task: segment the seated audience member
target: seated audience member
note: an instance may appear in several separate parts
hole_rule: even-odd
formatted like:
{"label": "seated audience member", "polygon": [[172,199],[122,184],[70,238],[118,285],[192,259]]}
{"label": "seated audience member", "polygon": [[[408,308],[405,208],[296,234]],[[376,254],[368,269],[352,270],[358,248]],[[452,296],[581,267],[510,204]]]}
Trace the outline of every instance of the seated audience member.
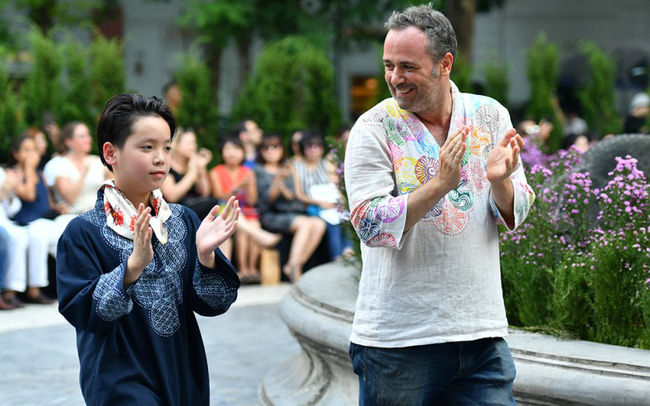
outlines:
{"label": "seated audience member", "polygon": [[545,119],[540,120],[538,123],[531,119],[523,119],[517,126],[517,131],[522,137],[526,137],[528,141],[536,143],[539,147],[546,145],[553,129],[553,124],[549,120]]}
{"label": "seated audience member", "polygon": [[242,142],[245,152],[245,156],[243,165],[252,169],[256,165],[257,151],[262,139],[263,132],[255,121],[248,119],[244,119],[237,124],[235,128],[235,137],[238,137]]}
{"label": "seated audience member", "polygon": [[26,267],[28,240],[27,230],[14,223],[8,218],[20,210],[21,202],[15,195],[15,189],[20,180],[20,175],[16,170],[0,168],[0,248],[4,249],[0,257],[0,310],[10,310],[16,308],[24,307],[24,303],[17,298],[15,294],[16,290],[24,290],[23,285],[19,282],[24,279],[27,271]]}
{"label": "seated audience member", "polygon": [[223,163],[216,166],[209,172],[212,193],[213,197],[225,202],[234,195],[239,202],[241,213],[238,222],[238,230],[234,233],[237,269],[243,283],[259,282],[260,278],[258,263],[261,252],[261,247],[251,236],[251,232],[243,232],[240,228],[261,228],[255,206],[257,202],[257,189],[255,176],[253,171],[244,165],[245,150],[242,141],[238,138],[233,137],[225,140],[221,146],[220,153]]}
{"label": "seated audience member", "polygon": [[15,223],[26,228],[28,237],[27,262],[26,272],[17,273],[10,269],[5,288],[5,299],[10,299],[15,296],[15,292],[27,290],[25,300],[30,303],[37,303],[46,304],[54,301],[42,293],[40,289],[48,285],[48,256],[55,253],[57,242],[67,223],[49,219],[52,214],[50,202],[50,193],[38,168],[40,158],[33,139],[22,135],[13,143],[11,151],[13,167],[19,174],[19,181],[15,187],[15,193],[21,202],[21,207],[13,217]]}
{"label": "seated audience member", "polygon": [[339,127],[337,131],[334,135],[334,140],[338,142],[342,142],[346,144],[349,137],[350,132],[351,128],[347,125],[344,124],[340,126]]}
{"label": "seated audience member", "polygon": [[182,204],[190,208],[203,220],[209,212],[219,201],[211,196],[210,183],[207,170],[207,166],[212,158],[212,153],[208,150],[203,148],[199,150],[197,145],[195,132],[191,129],[180,129],[172,142],[171,161],[169,174],[162,185],[162,190],[165,200],[169,202]]}
{"label": "seated audience member", "polygon": [[258,158],[259,165],[255,168],[258,192],[258,208],[260,215],[260,223],[264,229],[274,233],[287,234],[293,235],[287,264],[283,267],[283,271],[291,281],[296,281],[301,277],[304,265],[309,259],[320,243],[326,229],[326,222],[318,217],[314,217],[306,215],[306,205],[297,199],[295,189],[293,166],[286,162],[286,152],[279,135],[272,135],[264,137],[259,149]]}
{"label": "seated audience member", "polygon": [[[8,260],[9,232],[0,224],[0,292],[2,292],[4,279],[7,273]],[[0,294],[0,310],[10,310],[14,308],[13,306],[6,302],[4,300]]]}
{"label": "seated audience member", "polygon": [[563,135],[566,136],[570,134],[585,134],[589,131],[588,126],[585,120],[580,117],[576,111],[571,111],[566,117],[560,116],[561,121],[563,121]]}
{"label": "seated audience member", "polygon": [[299,144],[303,159],[294,162],[295,175],[294,180],[296,195],[298,200],[309,205],[307,212],[320,216],[327,221],[327,239],[331,260],[336,260],[346,251],[350,249],[350,243],[344,235],[336,209],[341,198],[338,189],[338,180],[334,166],[331,162],[324,158],[324,144],[322,136],[316,133],[304,132]]}
{"label": "seated audience member", "polygon": [[628,114],[625,119],[624,129],[624,133],[639,133],[641,134],[650,133],[650,129],[648,126],[648,117],[650,113],[650,96],[643,92],[634,95],[630,103]]}
{"label": "seated audience member", "polygon": [[589,149],[590,145],[590,141],[588,136],[584,134],[567,134],[563,139],[561,147],[563,149],[567,149],[573,147],[582,153],[584,153]]}
{"label": "seated audience member", "polygon": [[51,187],[56,203],[61,203],[67,206],[67,213],[74,215],[78,215],[94,207],[97,192],[107,177],[108,173],[98,156],[90,154],[92,147],[92,137],[87,126],[80,122],[70,122],[63,127],[59,136],[58,155],[52,158],[45,166],[44,173],[47,184]]}
{"label": "seated audience member", "polygon": [[302,138],[304,130],[297,130],[292,133],[290,141],[290,146],[292,155],[289,159],[291,163],[298,161],[302,159],[302,155],[299,143]]}
{"label": "seated audience member", "polygon": [[43,171],[45,164],[49,161],[51,157],[48,151],[48,144],[47,139],[45,135],[41,130],[36,127],[30,127],[24,131],[22,135],[33,139],[35,143],[37,152],[40,158],[38,169]]}

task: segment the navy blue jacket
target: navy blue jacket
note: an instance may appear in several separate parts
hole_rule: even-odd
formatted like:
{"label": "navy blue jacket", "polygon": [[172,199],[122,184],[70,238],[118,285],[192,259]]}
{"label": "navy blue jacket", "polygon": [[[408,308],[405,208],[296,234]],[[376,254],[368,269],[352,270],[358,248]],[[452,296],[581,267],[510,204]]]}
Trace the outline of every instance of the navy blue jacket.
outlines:
{"label": "navy blue jacket", "polygon": [[71,221],[58,243],[57,270],[59,310],[76,329],[78,353],[80,362],[80,383],[86,403],[92,405],[209,405],[209,379],[205,350],[194,312],[204,316],[214,316],[224,313],[235,300],[240,282],[234,268],[217,248],[216,270],[203,267],[197,259],[195,236],[200,223],[196,214],[184,206],[171,204],[172,216],[166,221],[168,240],[164,246],[153,236],[154,259],[145,269],[137,282],[124,289],[123,279],[127,261],[133,250],[133,241],[119,235],[107,226],[103,205],[103,194],[99,192],[95,208]]}

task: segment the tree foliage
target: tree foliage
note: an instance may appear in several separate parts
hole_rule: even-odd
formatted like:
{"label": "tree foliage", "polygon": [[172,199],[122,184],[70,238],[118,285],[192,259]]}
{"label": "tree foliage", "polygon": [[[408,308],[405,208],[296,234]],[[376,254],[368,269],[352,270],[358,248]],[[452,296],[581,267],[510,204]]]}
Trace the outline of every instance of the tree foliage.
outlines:
{"label": "tree foliage", "polygon": [[63,124],[70,121],[81,121],[87,124],[90,129],[96,127],[96,108],[93,110],[92,99],[92,94],[89,73],[89,53],[86,47],[78,41],[71,38],[62,46],[65,57],[65,69],[66,85],[64,90],[62,91],[63,97],[62,105],[60,109],[60,115],[57,119],[59,123]]}
{"label": "tree foliage", "polygon": [[501,61],[494,60],[485,66],[485,89],[484,93],[485,95],[493,98],[498,101],[507,108],[509,104],[509,91],[510,85],[508,77],[508,68],[506,64]]}
{"label": "tree foliage", "polygon": [[176,73],[175,77],[179,86],[182,96],[177,117],[179,126],[187,128],[192,127],[196,132],[199,143],[203,146],[209,148],[213,151],[217,151],[218,111],[216,100],[210,86],[210,72],[208,67],[198,54],[193,52],[185,56],[181,67]]}
{"label": "tree foliage", "polygon": [[583,117],[587,123],[590,130],[594,132],[600,137],[609,134],[618,134],[622,129],[622,123],[617,110],[615,98],[616,64],[612,57],[603,51],[592,41],[584,41],[579,46],[580,52],[586,56],[588,61],[588,79],[585,85],[577,92],[581,103]]}
{"label": "tree foliage", "polygon": [[247,83],[237,103],[233,116],[236,120],[247,116],[257,121],[266,132],[275,132],[286,135],[295,130],[309,128],[317,129],[326,134],[332,134],[341,123],[341,115],[334,94],[334,78],[331,64],[325,53],[303,37],[292,36],[269,44],[262,53],[259,60],[257,72]]}
{"label": "tree foliage", "polygon": [[472,66],[469,60],[461,55],[459,53],[454,61],[450,77],[454,82],[458,88],[462,92],[472,92],[473,88],[472,83]]}
{"label": "tree foliage", "polygon": [[50,36],[46,36],[41,30],[35,27],[28,34],[28,40],[31,48],[32,66],[21,89],[21,99],[24,105],[24,120],[29,125],[42,126],[42,115],[47,112],[59,113],[61,91],[60,78],[63,67],[63,58],[59,49]]}
{"label": "tree foliage", "polygon": [[543,119],[551,121],[553,125],[553,129],[548,142],[549,149],[552,151],[559,149],[562,139],[562,126],[554,106],[554,101],[558,77],[558,48],[553,44],[548,42],[546,34],[541,31],[535,42],[527,52],[527,71],[530,88],[530,99],[527,113],[536,121]]}
{"label": "tree foliage", "polygon": [[117,38],[109,39],[97,34],[92,42],[90,46],[91,67],[90,72],[90,80],[92,91],[92,104],[101,110],[107,101],[112,97],[125,91],[125,72],[123,56],[123,45]]}
{"label": "tree foliage", "polygon": [[6,154],[11,144],[12,140],[18,136],[21,126],[22,119],[18,105],[14,84],[10,81],[7,69],[6,59],[6,55],[0,53],[0,88],[0,153],[2,162],[6,162]]}

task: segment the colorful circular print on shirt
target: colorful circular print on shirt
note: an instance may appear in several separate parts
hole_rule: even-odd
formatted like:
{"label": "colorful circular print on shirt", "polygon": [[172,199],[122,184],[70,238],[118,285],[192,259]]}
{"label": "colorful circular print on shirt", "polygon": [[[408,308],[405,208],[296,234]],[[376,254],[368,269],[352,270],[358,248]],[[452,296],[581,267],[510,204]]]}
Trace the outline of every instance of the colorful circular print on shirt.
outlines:
{"label": "colorful circular print on shirt", "polygon": [[444,207],[441,215],[433,219],[434,226],[442,233],[446,235],[457,235],[463,232],[467,227],[469,223],[469,213],[462,211],[457,208],[449,201],[445,199]]}
{"label": "colorful circular print on shirt", "polygon": [[405,198],[389,198],[383,200],[375,209],[376,216],[380,218],[385,223],[392,223],[403,213]]}
{"label": "colorful circular print on shirt", "polygon": [[362,241],[367,241],[376,236],[380,233],[380,223],[379,219],[366,217],[359,220],[357,228],[357,231]]}
{"label": "colorful circular print on shirt", "polygon": [[489,183],[483,163],[479,160],[475,160],[470,163],[469,168],[468,174],[469,180],[476,194],[480,196],[486,191],[488,190]]}
{"label": "colorful circular print on shirt", "polygon": [[408,122],[400,118],[401,119],[395,119],[395,124],[398,134],[402,137],[404,141],[416,141],[416,139],[414,135],[411,130],[411,128],[408,123]]}
{"label": "colorful circular print on shirt", "polygon": [[397,188],[399,195],[404,195],[409,193],[416,189],[419,185],[419,184],[408,182],[402,182],[397,185]]}
{"label": "colorful circular print on shirt", "polygon": [[431,179],[438,173],[439,169],[439,162],[438,160],[428,156],[422,156],[417,162],[415,166],[415,175],[420,183],[426,183]]}
{"label": "colorful circular print on shirt", "polygon": [[430,211],[425,214],[424,219],[429,219],[433,217],[437,217],[441,215],[442,215],[445,199],[445,198],[439,200]]}
{"label": "colorful circular print on shirt", "polygon": [[400,158],[394,161],[394,169],[397,183],[399,184],[405,182],[416,185],[420,185],[415,174],[415,168],[417,161],[413,158],[407,157],[403,157],[405,158]]}
{"label": "colorful circular print on shirt", "polygon": [[422,155],[426,155],[431,156],[438,159],[439,153],[439,148],[434,138],[430,133],[426,133],[420,140],[414,143],[417,152]]}
{"label": "colorful circular print on shirt", "polygon": [[404,119],[404,121],[409,128],[412,134],[416,141],[421,140],[424,135],[428,132],[424,126],[420,121],[416,119],[412,116],[409,116]]}
{"label": "colorful circular print on shirt", "polygon": [[393,142],[389,139],[388,142],[389,154],[391,158],[392,161],[396,161],[398,159],[403,157],[403,151],[401,147],[397,144]]}
{"label": "colorful circular print on shirt", "polygon": [[490,138],[489,134],[484,131],[475,128],[472,132],[470,137],[468,137],[469,146],[468,150],[470,151],[472,155],[479,156],[487,156],[489,153],[490,142]]}
{"label": "colorful circular print on shirt", "polygon": [[[473,117],[466,116],[463,114],[457,114],[452,116],[453,121],[451,124],[450,128],[450,132],[451,134],[460,128],[464,126],[474,127],[474,122],[472,118]],[[453,127],[453,131],[452,133],[452,129]]]}
{"label": "colorful circular print on shirt", "polygon": [[406,143],[405,142],[399,132],[395,123],[395,119],[387,118],[382,121],[382,125],[384,129],[389,142],[402,146]]}
{"label": "colorful circular print on shirt", "polygon": [[396,101],[392,99],[387,102],[386,107],[386,111],[388,112],[389,116],[396,118],[401,116],[405,116],[407,112],[399,107]]}
{"label": "colorful circular print on shirt", "polygon": [[490,132],[491,134],[495,134],[498,128],[499,124],[500,118],[497,107],[493,105],[483,105],[479,107],[474,115],[474,124],[482,130]]}
{"label": "colorful circular print on shirt", "polygon": [[385,233],[381,233],[367,242],[367,245],[373,247],[395,247],[396,243],[395,239],[391,234]]}
{"label": "colorful circular print on shirt", "polygon": [[447,197],[453,206],[464,212],[470,211],[473,207],[474,203],[474,195],[471,189],[470,184],[468,180],[461,180],[461,181],[458,187],[448,193]]}

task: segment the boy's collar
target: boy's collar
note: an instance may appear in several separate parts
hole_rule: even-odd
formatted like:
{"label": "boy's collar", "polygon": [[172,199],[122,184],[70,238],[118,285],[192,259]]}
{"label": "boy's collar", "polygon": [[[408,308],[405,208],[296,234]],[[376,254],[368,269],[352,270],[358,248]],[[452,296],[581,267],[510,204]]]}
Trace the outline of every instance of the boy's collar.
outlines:
{"label": "boy's collar", "polygon": [[[112,230],[126,238],[133,240],[135,220],[137,216],[137,210],[129,199],[116,187],[113,179],[109,179],[103,183],[101,190],[104,195],[104,209],[108,225]],[[171,216],[171,211],[160,190],[157,189],[151,192],[150,200],[150,204],[153,210],[149,225],[150,225],[159,241],[164,245],[167,241],[167,232],[165,224],[166,220]]]}

